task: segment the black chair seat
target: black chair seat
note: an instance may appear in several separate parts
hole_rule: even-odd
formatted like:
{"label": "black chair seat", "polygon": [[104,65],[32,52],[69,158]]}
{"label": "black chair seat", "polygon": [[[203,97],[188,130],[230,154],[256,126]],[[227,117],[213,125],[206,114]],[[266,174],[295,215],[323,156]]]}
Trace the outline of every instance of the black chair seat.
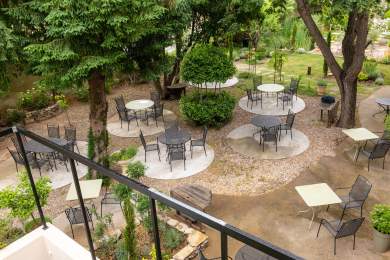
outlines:
{"label": "black chair seat", "polygon": [[355,208],[362,207],[360,206],[364,203],[362,201],[358,201],[354,200],[347,195],[343,196],[339,196],[342,201],[340,204],[341,208]]}
{"label": "black chair seat", "polygon": [[158,149],[158,144],[147,144],[145,148],[145,151],[154,151]]}
{"label": "black chair seat", "polygon": [[343,221],[337,220],[331,220],[333,221],[324,220],[322,224],[325,228],[326,227],[329,232],[334,236],[336,236],[337,233],[341,226],[342,222]]}
{"label": "black chair seat", "polygon": [[198,139],[194,140],[191,140],[191,145],[194,146],[203,146],[204,144],[204,140],[202,139]]}

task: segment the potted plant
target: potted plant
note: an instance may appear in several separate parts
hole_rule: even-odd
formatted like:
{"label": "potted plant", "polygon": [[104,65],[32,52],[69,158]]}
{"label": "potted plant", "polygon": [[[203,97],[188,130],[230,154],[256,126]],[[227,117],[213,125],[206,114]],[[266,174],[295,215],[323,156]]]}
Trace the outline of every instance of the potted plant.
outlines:
{"label": "potted plant", "polygon": [[319,96],[323,96],[325,94],[327,85],[328,83],[323,79],[321,79],[317,81],[317,93]]}
{"label": "potted plant", "polygon": [[381,253],[387,251],[390,247],[390,205],[378,204],[373,207],[373,208],[370,214],[371,219],[374,230],[373,229],[373,234],[374,246],[376,251]]}

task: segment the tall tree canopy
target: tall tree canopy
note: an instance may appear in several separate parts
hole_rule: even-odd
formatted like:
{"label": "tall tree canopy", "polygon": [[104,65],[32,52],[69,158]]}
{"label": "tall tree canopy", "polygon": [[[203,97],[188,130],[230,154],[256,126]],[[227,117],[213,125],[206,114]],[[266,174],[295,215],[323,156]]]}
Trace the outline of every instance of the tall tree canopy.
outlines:
{"label": "tall tree canopy", "polygon": [[[355,122],[356,99],[357,93],[357,77],[362,68],[365,57],[365,50],[367,46],[368,25],[369,19],[375,9],[379,6],[380,0],[328,0],[324,1],[316,0],[295,0],[297,5],[298,11],[305,24],[321,51],[328,65],[336,80],[339,87],[341,98],[341,113],[338,125],[341,127],[349,128],[354,126]],[[326,6],[326,10],[331,11],[331,13],[339,11],[347,14],[347,22],[345,28],[345,35],[342,44],[342,52],[344,60],[343,65],[338,63],[329,46],[320,31],[312,16],[313,12],[319,6]]]}

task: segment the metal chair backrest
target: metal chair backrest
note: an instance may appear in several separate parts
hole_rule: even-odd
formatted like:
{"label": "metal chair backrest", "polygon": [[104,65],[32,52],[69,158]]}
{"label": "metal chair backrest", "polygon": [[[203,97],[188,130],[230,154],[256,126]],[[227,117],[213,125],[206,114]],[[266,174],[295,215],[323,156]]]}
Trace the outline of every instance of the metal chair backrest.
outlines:
{"label": "metal chair backrest", "polygon": [[140,136],[141,142],[144,148],[145,150],[146,148],[146,142],[143,134],[141,130],[140,132]]}
{"label": "metal chair backrest", "polygon": [[[68,219],[71,224],[79,224],[84,223],[84,220],[81,208],[80,207],[74,208],[70,207],[72,208],[69,208],[65,209],[65,212]],[[92,222],[91,214],[88,208],[86,207],[88,221],[91,222]]]}
{"label": "metal chair backrest", "polygon": [[299,81],[298,79],[293,79],[292,77],[289,88],[291,90],[296,90],[298,89]]}
{"label": "metal chair backrest", "polygon": [[352,187],[350,193],[349,191],[349,196],[355,200],[356,201],[361,201],[362,203],[367,199],[368,195],[369,194],[372,187],[372,185],[368,180],[368,179],[363,176],[359,175],[356,179]]}
{"label": "metal chair backrest", "polygon": [[116,106],[119,111],[124,111],[128,110],[126,108],[124,99],[122,95],[114,98],[116,105]]}
{"label": "metal chair backrest", "polygon": [[390,141],[390,131],[388,130],[384,130],[382,137],[381,135],[381,140],[388,141]]}
{"label": "metal chair backrest", "polygon": [[260,85],[262,85],[262,76],[254,76],[252,80],[253,84],[253,89],[256,90],[258,89],[256,88]]}
{"label": "metal chair backrest", "polygon": [[76,128],[73,126],[66,126],[64,127],[65,135],[65,140],[72,142],[76,142],[77,141]]}
{"label": "metal chair backrest", "polygon": [[207,126],[204,126],[203,131],[202,141],[205,143],[206,141],[208,130]]}
{"label": "metal chair backrest", "polygon": [[339,229],[338,229],[335,237],[338,238],[349,236],[356,234],[356,233],[360,227],[364,220],[364,216],[363,218],[359,218],[350,220],[343,223]]}
{"label": "metal chair backrest", "polygon": [[24,165],[24,161],[22,157],[21,156],[18,151],[14,151],[10,150],[7,146],[7,148],[12,157],[15,162],[15,163],[22,164]]}
{"label": "metal chair backrest", "polygon": [[337,115],[340,102],[338,101],[337,101],[329,112],[329,116],[334,120],[336,119]]}
{"label": "metal chair backrest", "polygon": [[378,141],[375,145],[369,157],[370,159],[383,158],[385,157],[387,153],[390,148],[390,142],[386,141]]}
{"label": "metal chair backrest", "polygon": [[155,91],[151,91],[150,93],[150,97],[152,101],[153,101],[156,106],[159,106],[161,98],[161,96],[159,92]]}
{"label": "metal chair backrest", "polygon": [[48,137],[53,138],[60,138],[60,130],[59,125],[49,124],[47,124]]}
{"label": "metal chair backrest", "polygon": [[292,128],[295,118],[295,113],[290,109],[288,112],[287,118],[286,120],[286,124],[291,128]]}

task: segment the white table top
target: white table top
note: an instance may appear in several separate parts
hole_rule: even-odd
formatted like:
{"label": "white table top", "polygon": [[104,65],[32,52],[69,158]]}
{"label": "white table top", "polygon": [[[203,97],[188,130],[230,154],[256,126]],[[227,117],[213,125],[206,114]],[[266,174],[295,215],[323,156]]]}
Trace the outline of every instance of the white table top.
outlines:
{"label": "white table top", "polygon": [[326,205],[341,203],[342,202],[341,200],[333,190],[325,183],[320,183],[316,184],[299,186],[294,187],[298,193],[309,207],[321,206]]}
{"label": "white table top", "polygon": [[378,136],[367,129],[365,128],[354,128],[352,129],[343,129],[342,132],[346,135],[350,137],[352,139],[357,142],[362,141],[364,141],[376,139],[380,138]]}
{"label": "white table top", "polygon": [[[102,184],[102,179],[97,179],[95,180],[88,180],[80,181],[80,187],[83,198],[84,199],[93,199],[99,197],[100,192]],[[78,199],[74,183],[72,183],[69,189],[66,199],[67,201],[76,200]]]}
{"label": "white table top", "polygon": [[135,100],[131,101],[126,104],[126,108],[132,110],[143,110],[152,107],[154,104],[155,103],[151,100],[143,99],[141,100]]}
{"label": "white table top", "polygon": [[258,90],[264,92],[279,92],[284,90],[284,86],[283,86],[279,84],[263,84],[259,86],[257,86],[257,88]]}

